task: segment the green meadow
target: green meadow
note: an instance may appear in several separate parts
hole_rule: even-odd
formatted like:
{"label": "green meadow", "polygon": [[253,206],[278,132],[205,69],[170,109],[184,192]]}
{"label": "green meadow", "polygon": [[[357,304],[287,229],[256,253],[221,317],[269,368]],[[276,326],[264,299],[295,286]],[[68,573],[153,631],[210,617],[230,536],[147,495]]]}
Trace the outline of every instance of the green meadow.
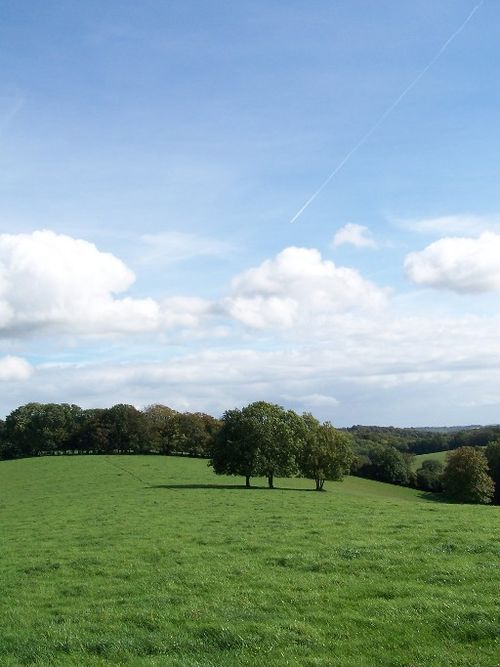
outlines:
{"label": "green meadow", "polygon": [[452,505],[420,492],[356,478],[325,485],[326,493],[312,492],[313,482],[295,479],[277,480],[277,489],[264,489],[264,480],[252,480],[259,488],[241,489],[239,479],[215,476],[204,461],[155,456],[74,456],[0,462],[0,587],[0,666],[44,665],[163,665],[183,667],[295,666],[382,667],[494,667],[500,665],[500,507]]}
{"label": "green meadow", "polygon": [[438,461],[444,465],[446,464],[446,459],[448,454],[450,453],[448,449],[444,451],[432,452],[433,453],[419,455],[415,456],[412,461],[412,469],[416,470],[421,467],[423,461],[428,460]]}

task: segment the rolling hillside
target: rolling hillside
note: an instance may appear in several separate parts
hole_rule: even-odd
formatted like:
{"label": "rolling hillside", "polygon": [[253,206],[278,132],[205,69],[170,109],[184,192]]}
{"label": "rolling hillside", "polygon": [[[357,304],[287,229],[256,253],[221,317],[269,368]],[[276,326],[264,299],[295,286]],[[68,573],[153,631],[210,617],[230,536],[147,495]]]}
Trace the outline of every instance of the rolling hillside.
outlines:
{"label": "rolling hillside", "polygon": [[444,465],[446,462],[446,458],[449,452],[448,449],[444,451],[439,451],[415,456],[412,461],[412,466],[413,470],[417,470],[422,464],[423,460],[435,460],[440,462]]}
{"label": "rolling hillside", "polygon": [[0,665],[157,665],[223,667],[272,665],[358,667],[462,667],[498,665],[500,614],[498,603],[500,543],[498,528],[499,507],[448,505],[418,492],[355,478],[326,485],[327,493],[314,493],[308,480],[279,480],[277,490],[239,488],[240,479],[215,477],[204,461],[151,456],[123,457],[44,457],[0,463],[1,529]]}

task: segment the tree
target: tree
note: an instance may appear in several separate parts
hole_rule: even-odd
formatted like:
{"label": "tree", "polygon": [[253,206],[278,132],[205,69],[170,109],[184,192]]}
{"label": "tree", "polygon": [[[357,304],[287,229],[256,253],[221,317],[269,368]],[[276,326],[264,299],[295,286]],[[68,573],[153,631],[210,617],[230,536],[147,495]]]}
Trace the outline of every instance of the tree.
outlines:
{"label": "tree", "polygon": [[4,437],[8,443],[10,452],[13,457],[22,457],[64,450],[70,448],[71,439],[81,423],[83,413],[82,409],[75,405],[50,403],[46,404],[33,402],[19,407],[9,414],[5,421]]}
{"label": "tree", "polygon": [[117,404],[108,409],[104,410],[100,417],[100,422],[104,428],[108,430],[108,446],[111,452],[131,452],[135,453],[149,450],[151,433],[148,422],[144,414],[131,405],[123,404]]}
{"label": "tree", "polygon": [[107,410],[99,407],[94,409],[88,409],[83,411],[83,417],[80,425],[72,438],[73,446],[76,450],[88,453],[104,453],[112,450],[112,444],[110,441],[110,428],[105,419]]}
{"label": "tree", "polygon": [[240,410],[229,410],[222,416],[222,426],[215,439],[210,463],[217,474],[245,475],[247,488],[250,484],[250,478],[257,475],[267,477],[269,488],[274,488],[274,476],[293,476],[297,471],[296,456],[299,450],[304,432],[303,420],[293,411],[286,411],[280,406],[261,401],[251,404]]}
{"label": "tree", "polygon": [[406,486],[409,482],[410,476],[409,466],[403,454],[391,446],[387,445],[373,446],[368,453],[369,463],[366,463],[358,468],[355,473],[356,475],[383,482]]}
{"label": "tree", "polygon": [[427,459],[422,462],[421,467],[416,472],[416,483],[418,488],[426,491],[435,492],[442,491],[442,483],[441,478],[444,466],[439,460]]}
{"label": "tree", "polygon": [[486,448],[485,453],[488,464],[489,472],[490,475],[493,480],[495,486],[493,502],[496,504],[500,504],[500,440],[491,441]]}
{"label": "tree", "polygon": [[225,412],[222,418],[222,426],[215,438],[212,450],[210,464],[216,474],[245,476],[246,488],[250,488],[250,478],[256,474],[256,457],[258,441],[252,437],[252,433],[249,428],[242,410],[234,409]]}
{"label": "tree", "polygon": [[300,473],[303,477],[314,479],[317,491],[323,490],[325,480],[341,480],[349,470],[353,457],[349,437],[344,433],[339,432],[328,422],[321,424],[310,414],[304,414],[303,418],[305,429],[302,446],[299,452],[297,461]]}
{"label": "tree", "polygon": [[494,483],[488,473],[488,461],[481,451],[474,448],[465,446],[459,448],[448,454],[447,463],[442,478],[443,487],[446,493],[453,499],[461,502],[472,503],[490,503],[494,493]]}
{"label": "tree", "polygon": [[143,412],[148,423],[151,435],[151,444],[154,449],[164,454],[168,454],[176,450],[178,431],[178,426],[176,420],[178,412],[164,405],[159,404],[155,404],[146,407]]}

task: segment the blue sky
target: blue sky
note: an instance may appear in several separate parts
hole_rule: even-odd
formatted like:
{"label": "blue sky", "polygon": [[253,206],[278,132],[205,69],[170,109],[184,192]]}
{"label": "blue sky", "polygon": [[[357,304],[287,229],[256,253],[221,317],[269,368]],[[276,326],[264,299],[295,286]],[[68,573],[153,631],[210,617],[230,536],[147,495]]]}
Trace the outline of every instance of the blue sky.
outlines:
{"label": "blue sky", "polygon": [[162,402],[178,409],[221,411],[262,397],[342,424],[369,423],[404,425],[498,422],[500,413],[499,346],[496,339],[500,279],[499,128],[497,3],[485,0],[433,65],[294,223],[289,220],[478,6],[473,2],[217,2],[49,2],[3,2],[0,12],[0,413],[28,400],[77,402],[85,406]]}

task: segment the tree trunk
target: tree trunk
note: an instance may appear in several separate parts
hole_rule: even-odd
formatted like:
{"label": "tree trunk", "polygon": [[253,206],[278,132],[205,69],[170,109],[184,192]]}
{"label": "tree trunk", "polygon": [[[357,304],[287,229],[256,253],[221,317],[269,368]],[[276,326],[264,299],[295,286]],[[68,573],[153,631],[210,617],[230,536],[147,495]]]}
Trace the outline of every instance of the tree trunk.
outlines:
{"label": "tree trunk", "polygon": [[246,474],[245,483],[246,488],[251,488],[250,481],[250,476]]}
{"label": "tree trunk", "polygon": [[273,489],[274,487],[273,480],[274,476],[275,475],[271,474],[269,475],[268,476],[268,485],[270,489]]}
{"label": "tree trunk", "polygon": [[324,479],[316,479],[316,491],[322,491],[323,489],[324,483]]}

